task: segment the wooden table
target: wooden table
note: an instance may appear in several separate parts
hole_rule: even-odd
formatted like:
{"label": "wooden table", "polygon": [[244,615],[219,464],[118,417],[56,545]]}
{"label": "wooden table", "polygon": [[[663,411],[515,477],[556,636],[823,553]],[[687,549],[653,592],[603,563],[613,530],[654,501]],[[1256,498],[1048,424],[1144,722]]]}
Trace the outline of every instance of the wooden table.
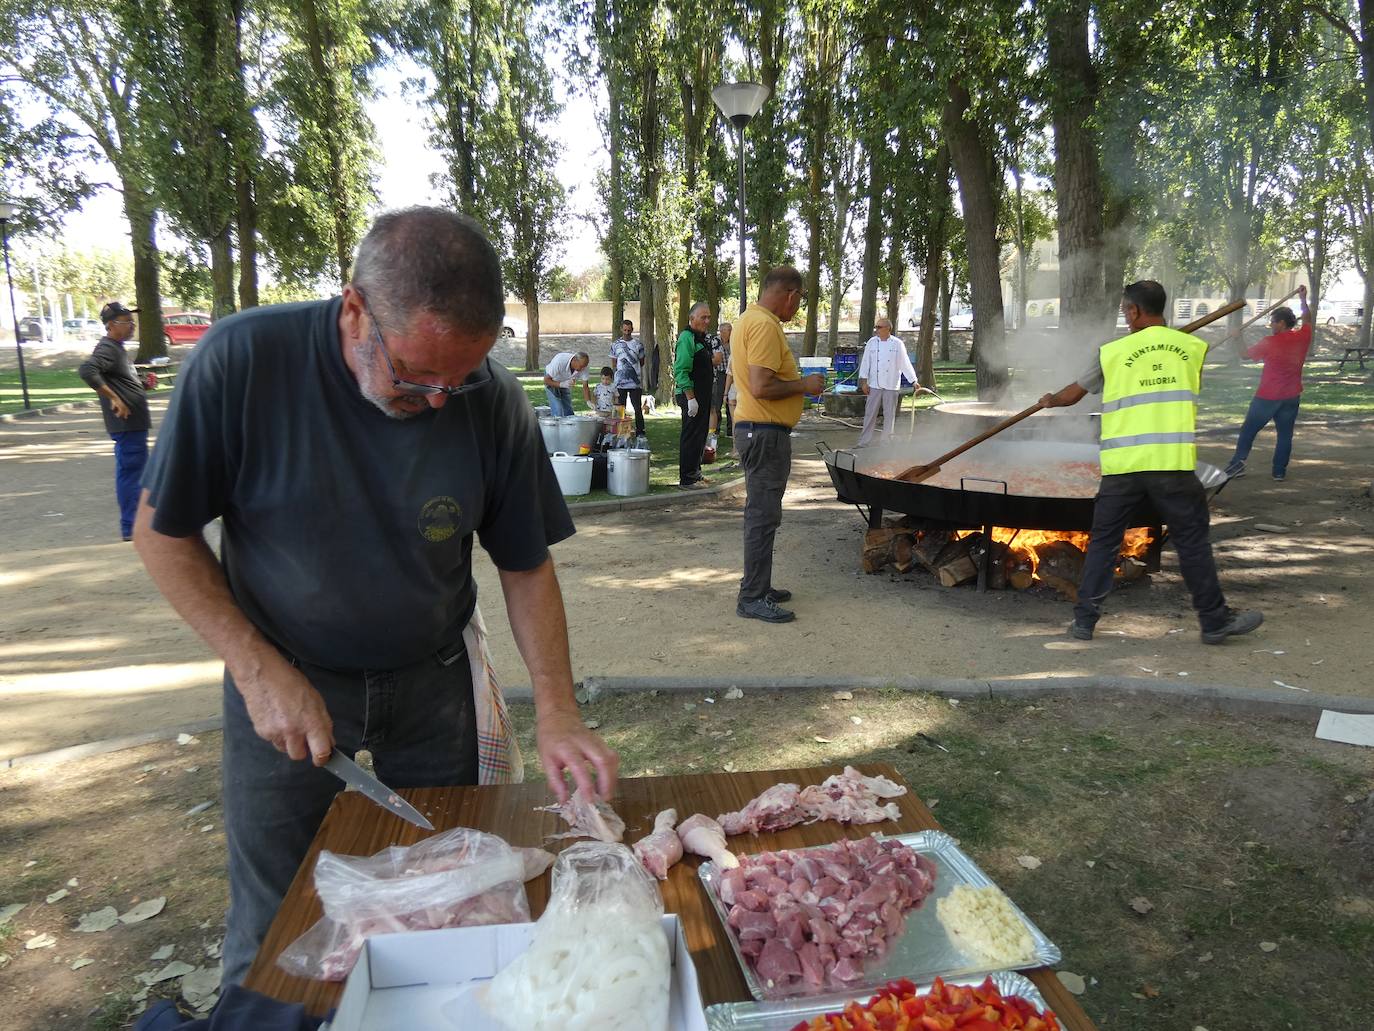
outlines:
{"label": "wooden table", "polygon": [[[322,915],[311,877],[319,850],[368,856],[392,844],[410,845],[427,834],[386,812],[356,792],[340,793],[328,812],[268,932],[244,985],[280,1000],[303,1003],[312,1013],[323,1014],[337,1003],[342,984],[306,980],[286,974],[275,965],[276,957]],[[664,808],[676,808],[682,819],[699,811],[712,815],[739,809],[766,788],[777,782],[818,783],[841,768],[824,767],[743,773],[622,779],[612,805],[627,823],[626,842],[634,842],[651,828],[654,816]],[[552,800],[543,780],[515,786],[419,789],[399,792],[429,818],[438,832],[462,825],[493,833],[518,846],[541,846],[549,836],[567,829],[557,815],[534,810]],[[666,909],[679,915],[697,971],[704,1005],[752,999],[735,958],[695,871],[703,860],[687,855],[661,886]],[[740,853],[827,844],[842,837],[861,838],[877,830],[889,834],[940,828],[934,817],[912,791],[897,799],[901,820],[865,827],[847,827],[830,821],[797,827],[779,833],[730,838],[730,846]],[[1094,1025],[1050,969],[1026,971],[1068,1031],[1095,1031]],[[526,885],[532,915],[537,919],[547,902],[550,881],[548,873]],[[891,765],[862,764],[863,772],[902,781]],[[565,839],[547,844],[553,851],[571,842]]]}

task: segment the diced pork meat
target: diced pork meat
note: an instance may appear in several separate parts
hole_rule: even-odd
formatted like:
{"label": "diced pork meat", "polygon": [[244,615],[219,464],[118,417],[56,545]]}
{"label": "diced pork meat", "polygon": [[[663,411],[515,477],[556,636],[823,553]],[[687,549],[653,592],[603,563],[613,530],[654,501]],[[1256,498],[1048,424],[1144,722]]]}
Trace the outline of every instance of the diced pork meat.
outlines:
{"label": "diced pork meat", "polygon": [[933,888],[935,868],[929,860],[900,843],[873,838],[842,842],[800,853],[786,851],[743,857],[740,867],[719,881],[720,899],[730,907],[728,923],[735,932],[740,949],[772,996],[782,996],[829,987],[838,988],[862,979],[865,959],[883,955],[904,930],[906,913],[922,904]]}

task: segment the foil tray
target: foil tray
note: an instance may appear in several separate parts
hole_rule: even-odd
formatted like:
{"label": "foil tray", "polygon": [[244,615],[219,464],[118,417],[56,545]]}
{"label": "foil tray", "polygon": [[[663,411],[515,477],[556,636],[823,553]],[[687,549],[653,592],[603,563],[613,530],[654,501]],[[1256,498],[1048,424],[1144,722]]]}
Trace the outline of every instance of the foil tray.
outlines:
{"label": "foil tray", "polygon": [[[867,1001],[873,992],[851,992],[789,1001],[728,1003],[712,1005],[706,1009],[708,1031],[791,1031],[798,1023],[841,1010],[851,1001]],[[1043,1012],[1046,1008],[1046,1003],[1034,984],[1025,977],[1012,971],[999,971],[989,975],[945,978],[946,982],[955,985],[979,985],[989,976],[1003,996],[1018,996],[1030,1002]],[[930,991],[932,979],[916,983],[920,992]]]}
{"label": "foil tray", "polygon": [[[965,950],[951,939],[936,915],[936,903],[961,883],[979,888],[995,884],[958,845],[954,838],[942,831],[928,830],[898,835],[878,835],[885,840],[897,840],[932,860],[937,870],[934,890],[920,908],[907,913],[905,928],[883,956],[869,958],[864,965],[864,978],[848,985],[833,983],[812,989],[803,982],[788,989],[769,988],[760,981],[739,948],[735,930],[728,924],[728,910],[719,898],[717,889],[720,875],[714,863],[707,861],[697,871],[728,939],[752,996],[759,1000],[844,993],[846,998],[869,994],[893,980],[904,977],[918,983],[939,976],[948,980],[992,973],[1005,964],[990,964],[988,960]],[[1057,964],[1063,956],[1060,950],[1012,901],[1012,906],[1033,939],[1033,953],[1017,970]],[[801,855],[813,849],[792,849]]]}

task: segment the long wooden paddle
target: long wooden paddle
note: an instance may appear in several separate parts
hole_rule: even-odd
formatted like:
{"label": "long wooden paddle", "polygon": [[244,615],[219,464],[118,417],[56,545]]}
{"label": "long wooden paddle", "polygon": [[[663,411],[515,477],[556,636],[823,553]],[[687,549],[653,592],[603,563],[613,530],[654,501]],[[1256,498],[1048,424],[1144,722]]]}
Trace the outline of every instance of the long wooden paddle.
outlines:
{"label": "long wooden paddle", "polygon": [[1234,339],[1243,338],[1244,330],[1255,323],[1298,294],[1300,290],[1296,288],[1287,295],[1277,301],[1242,324],[1237,332],[1227,336],[1217,344],[1218,348]]}
{"label": "long wooden paddle", "polygon": [[[911,483],[919,483],[937,474],[943,465],[981,443],[1036,413],[1044,407],[1042,403],[1038,402],[994,426],[952,450],[940,456],[928,464],[912,466],[893,477]],[[1180,328],[1180,332],[1191,333],[1242,308],[1246,302],[1239,299]]]}

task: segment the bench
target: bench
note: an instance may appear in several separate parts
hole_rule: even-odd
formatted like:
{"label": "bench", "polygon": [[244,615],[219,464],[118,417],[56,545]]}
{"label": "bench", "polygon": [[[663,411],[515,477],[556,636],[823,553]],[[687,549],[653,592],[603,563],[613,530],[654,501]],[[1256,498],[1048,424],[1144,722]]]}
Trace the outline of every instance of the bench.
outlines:
{"label": "bench", "polygon": [[1344,366],[1347,361],[1358,360],[1360,370],[1365,370],[1365,358],[1368,356],[1374,356],[1374,348],[1362,347],[1348,347],[1344,349],[1344,355],[1339,361],[1338,372],[1343,371]]}
{"label": "bench", "polygon": [[135,363],[133,367],[140,379],[144,379],[149,372],[156,375],[159,384],[171,385],[175,380],[180,362],[170,362],[165,364]]}

